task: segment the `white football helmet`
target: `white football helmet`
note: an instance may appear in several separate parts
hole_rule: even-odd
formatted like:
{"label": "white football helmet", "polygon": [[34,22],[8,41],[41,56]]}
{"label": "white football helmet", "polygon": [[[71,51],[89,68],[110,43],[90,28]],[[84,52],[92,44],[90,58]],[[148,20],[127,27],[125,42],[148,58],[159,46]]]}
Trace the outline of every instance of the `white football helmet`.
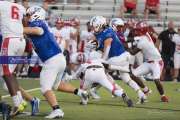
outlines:
{"label": "white football helmet", "polygon": [[97,32],[101,32],[100,31],[103,27],[107,25],[106,18],[102,16],[95,16],[93,17],[92,17],[90,21],[90,25],[91,25],[95,33],[96,32],[97,34]]}
{"label": "white football helmet", "polygon": [[114,31],[117,31],[117,26],[124,26],[124,21],[120,18],[113,18],[110,22],[110,26],[112,27]]}
{"label": "white football helmet", "polygon": [[33,7],[29,7],[26,12],[26,14],[30,16],[30,21],[41,20],[45,20],[46,13],[44,9],[42,7],[38,6],[31,6]]}

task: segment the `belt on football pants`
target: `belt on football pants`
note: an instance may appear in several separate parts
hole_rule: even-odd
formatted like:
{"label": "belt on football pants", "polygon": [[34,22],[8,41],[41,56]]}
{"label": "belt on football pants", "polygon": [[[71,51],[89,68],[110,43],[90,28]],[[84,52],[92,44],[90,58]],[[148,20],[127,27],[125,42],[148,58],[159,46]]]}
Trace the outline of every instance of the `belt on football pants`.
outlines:
{"label": "belt on football pants", "polygon": [[102,66],[96,65],[92,65],[90,66],[89,66],[85,69],[97,68],[104,68]]}

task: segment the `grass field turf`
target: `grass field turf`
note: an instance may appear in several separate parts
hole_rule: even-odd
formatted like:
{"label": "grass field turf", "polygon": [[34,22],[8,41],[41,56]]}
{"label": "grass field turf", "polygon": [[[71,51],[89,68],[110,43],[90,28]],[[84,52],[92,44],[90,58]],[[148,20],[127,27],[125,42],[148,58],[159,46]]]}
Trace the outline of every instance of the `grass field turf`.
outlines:
{"label": "grass field turf", "polygon": [[[137,105],[136,104],[134,108],[129,108],[123,103],[122,99],[118,98],[112,98],[110,93],[108,92],[103,88],[100,89],[99,93],[101,97],[101,101],[95,101],[91,99],[90,100],[88,105],[87,106],[83,106],[79,105],[79,97],[69,94],[60,92],[56,92],[57,98],[61,107],[65,113],[63,120],[180,120],[180,91],[177,91],[177,89],[180,89],[180,83],[178,83],[164,82],[163,84],[165,88],[166,92],[170,99],[170,103],[164,103],[160,102],[160,97],[153,82],[147,82],[148,86],[153,90],[153,92],[148,98],[149,102],[142,105]],[[16,117],[14,120],[44,120],[44,116],[46,116],[51,110],[51,109],[40,92],[41,91],[33,91],[35,92],[31,92],[31,94],[41,99],[40,111],[39,115],[34,117],[21,115]],[[31,80],[20,80],[20,84],[26,89],[31,89],[39,87],[39,81]],[[120,84],[131,98],[133,99],[134,103],[137,102],[137,94],[130,88],[126,85],[120,81],[118,81],[118,84]],[[78,87],[79,81],[73,81],[72,84]],[[3,100],[9,102],[7,103],[12,103],[11,98],[7,98]],[[30,104],[26,110],[26,111],[30,111]],[[2,90],[0,91],[2,94]],[[5,95],[6,93],[3,92]]]}

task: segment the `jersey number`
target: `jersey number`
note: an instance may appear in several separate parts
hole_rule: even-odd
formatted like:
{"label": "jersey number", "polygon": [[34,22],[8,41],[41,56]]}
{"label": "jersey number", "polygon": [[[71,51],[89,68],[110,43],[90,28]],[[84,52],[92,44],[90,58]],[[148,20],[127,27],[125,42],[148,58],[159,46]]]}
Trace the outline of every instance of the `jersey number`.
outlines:
{"label": "jersey number", "polygon": [[18,20],[19,18],[19,8],[16,6],[12,6],[11,9],[11,15],[12,19]]}

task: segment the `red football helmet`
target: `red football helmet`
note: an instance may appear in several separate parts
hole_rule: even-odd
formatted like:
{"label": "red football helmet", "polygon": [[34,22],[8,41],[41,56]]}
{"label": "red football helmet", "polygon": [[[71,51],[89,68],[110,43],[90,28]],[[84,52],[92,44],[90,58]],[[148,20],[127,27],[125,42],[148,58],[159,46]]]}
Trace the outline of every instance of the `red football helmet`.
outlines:
{"label": "red football helmet", "polygon": [[141,22],[136,23],[134,27],[134,34],[137,36],[146,34],[148,31],[148,26],[147,22],[143,21],[139,21]]}

